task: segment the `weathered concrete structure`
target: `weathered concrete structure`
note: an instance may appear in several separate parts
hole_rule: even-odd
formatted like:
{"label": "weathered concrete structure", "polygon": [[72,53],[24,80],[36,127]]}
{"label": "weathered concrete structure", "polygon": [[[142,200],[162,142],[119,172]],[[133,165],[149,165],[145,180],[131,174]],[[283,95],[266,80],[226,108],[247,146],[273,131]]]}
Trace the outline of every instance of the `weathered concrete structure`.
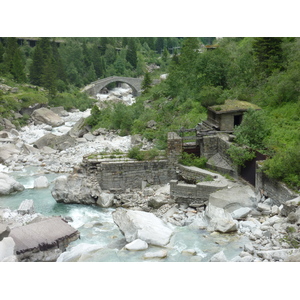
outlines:
{"label": "weathered concrete structure", "polygon": [[139,96],[141,92],[141,88],[142,80],[144,80],[140,78],[122,77],[116,76],[112,76],[106,78],[95,81],[90,84],[82,89],[81,92],[84,92],[93,97],[96,97],[97,94],[110,83],[119,82],[128,84],[132,89],[133,95],[134,96]]}

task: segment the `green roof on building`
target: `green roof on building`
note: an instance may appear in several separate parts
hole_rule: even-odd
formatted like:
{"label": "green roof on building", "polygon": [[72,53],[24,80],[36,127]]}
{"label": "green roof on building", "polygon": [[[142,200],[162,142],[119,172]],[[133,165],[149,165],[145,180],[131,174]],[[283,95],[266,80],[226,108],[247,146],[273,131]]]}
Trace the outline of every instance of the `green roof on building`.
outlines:
{"label": "green roof on building", "polygon": [[253,109],[258,110],[262,109],[260,107],[252,103],[245,101],[237,100],[233,100],[227,99],[229,100],[225,100],[225,103],[221,105],[216,105],[208,107],[208,109],[216,113],[217,114],[227,113],[234,112],[242,111],[246,111],[249,109]]}

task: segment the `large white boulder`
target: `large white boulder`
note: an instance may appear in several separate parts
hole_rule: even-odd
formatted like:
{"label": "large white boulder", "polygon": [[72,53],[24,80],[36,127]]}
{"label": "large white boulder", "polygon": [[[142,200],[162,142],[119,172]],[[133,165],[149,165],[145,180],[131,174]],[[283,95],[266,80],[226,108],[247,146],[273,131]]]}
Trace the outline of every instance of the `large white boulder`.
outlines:
{"label": "large white boulder", "polygon": [[228,262],[228,261],[223,251],[221,251],[215,254],[211,257],[210,262]]}
{"label": "large white boulder", "polygon": [[238,222],[233,219],[230,213],[224,210],[223,208],[217,207],[209,203],[206,209],[206,210],[205,214],[209,221],[209,225],[207,229],[210,231],[218,231],[222,233],[225,233],[237,231],[238,227]]}
{"label": "large white boulder", "polygon": [[14,238],[9,237],[5,237],[0,243],[0,262],[9,257],[13,256],[14,254],[15,247],[15,243],[13,239]]}
{"label": "large white boulder", "polygon": [[73,247],[69,250],[64,252],[57,258],[57,262],[77,262],[83,259],[93,255],[94,253],[103,248],[101,245],[95,244],[82,243]]}
{"label": "large white boulder", "polygon": [[163,249],[160,250],[152,252],[148,252],[144,254],[143,258],[145,259],[162,258],[168,257],[167,256],[168,254],[167,250]]}
{"label": "large white boulder", "polygon": [[71,174],[67,176],[64,175],[57,177],[54,182],[54,186],[51,192],[52,195],[57,202],[69,203],[88,204],[96,204],[97,200],[100,196],[101,192],[101,189],[97,181],[94,177],[90,176],[86,176],[79,174]]}
{"label": "large white boulder", "polygon": [[20,155],[20,150],[15,144],[9,143],[7,144],[5,144],[1,145],[0,150],[0,163],[4,163],[3,164],[7,163],[7,161],[13,157],[18,155],[19,153]]}
{"label": "large white boulder", "polygon": [[101,206],[99,207],[107,208],[112,206],[113,205],[114,195],[115,194],[113,194],[102,192],[99,197],[97,201],[97,205]]}
{"label": "large white boulder", "polygon": [[22,201],[17,211],[18,213],[22,215],[29,214],[34,214],[34,203],[32,199],[27,199],[23,201]]}
{"label": "large white boulder", "polygon": [[43,107],[34,111],[31,116],[35,123],[36,124],[45,124],[49,125],[53,127],[57,127],[62,125],[64,124],[64,120],[58,115],[49,109]]}
{"label": "large white boulder", "polygon": [[209,195],[209,203],[217,207],[223,208],[228,211],[231,212],[241,207],[254,207],[257,201],[256,196],[252,188],[248,186],[237,186],[229,188],[220,190]]}
{"label": "large white boulder", "polygon": [[49,182],[47,178],[48,177],[43,176],[41,176],[39,177],[34,180],[34,188],[45,188],[49,187]]}
{"label": "large white boulder", "polygon": [[149,244],[159,246],[164,246],[168,244],[173,233],[173,230],[168,227],[166,223],[151,213],[140,211],[127,210],[122,208],[118,208],[112,215],[115,223],[119,228],[124,235],[127,242],[131,242],[137,239],[141,239]]}
{"label": "large white boulder", "polygon": [[16,192],[22,191],[24,190],[24,186],[11,177],[6,174],[2,173],[0,173],[0,195],[7,195],[11,193]]}
{"label": "large white boulder", "polygon": [[144,241],[139,239],[137,239],[132,242],[125,245],[125,249],[132,251],[136,251],[145,250],[148,248],[148,244]]}

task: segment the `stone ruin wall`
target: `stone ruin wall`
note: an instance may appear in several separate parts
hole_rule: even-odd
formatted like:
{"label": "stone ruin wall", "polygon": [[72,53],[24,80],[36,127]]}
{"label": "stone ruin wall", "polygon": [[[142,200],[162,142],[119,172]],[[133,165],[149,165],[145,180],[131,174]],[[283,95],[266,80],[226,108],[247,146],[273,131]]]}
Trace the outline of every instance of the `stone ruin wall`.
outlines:
{"label": "stone ruin wall", "polygon": [[[108,161],[88,159],[84,158],[81,171],[86,174],[95,176],[102,190],[108,190],[116,192],[121,192],[127,189],[141,189],[148,185],[158,185],[170,183],[171,196],[178,202],[190,203],[195,201],[201,203],[207,200],[210,193],[220,189],[220,187],[207,184],[205,180],[206,175],[190,169],[189,170],[178,164],[178,160],[182,152],[182,139],[175,133],[169,133],[168,138],[168,159],[162,160],[147,161],[123,160],[119,161],[113,160]],[[257,168],[256,177],[256,192],[264,191],[266,195],[279,203],[292,199],[298,196],[280,183],[270,179]],[[229,137],[224,135],[204,136],[201,151],[202,156],[209,158],[219,154],[225,161],[229,162],[230,160],[226,152],[230,145]],[[195,184],[186,184],[178,182],[179,178]],[[222,172],[221,168],[215,167],[216,171]]]}
{"label": "stone ruin wall", "polygon": [[87,174],[95,176],[102,190],[108,190],[116,192],[122,192],[129,188],[132,189],[141,189],[147,185],[160,185],[169,183],[170,180],[176,178],[176,174],[172,168],[170,168],[167,160],[141,161],[107,161],[85,160],[84,169]]}
{"label": "stone ruin wall", "polygon": [[256,171],[257,169],[255,180],[256,189],[257,193],[261,193],[260,194],[270,198],[275,201],[276,204],[279,205],[287,201],[295,198],[299,196],[300,195],[292,191],[284,184],[270,178],[265,174],[261,171],[260,163],[262,162],[257,161],[256,164]]}

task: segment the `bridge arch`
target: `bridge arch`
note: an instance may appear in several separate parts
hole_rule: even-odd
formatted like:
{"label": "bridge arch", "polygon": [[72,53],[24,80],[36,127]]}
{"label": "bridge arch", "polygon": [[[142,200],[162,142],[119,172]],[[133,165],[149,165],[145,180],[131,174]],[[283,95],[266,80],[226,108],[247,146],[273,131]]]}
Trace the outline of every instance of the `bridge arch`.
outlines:
{"label": "bridge arch", "polygon": [[98,80],[94,82],[93,82],[81,90],[81,92],[84,92],[93,97],[96,97],[97,94],[110,83],[119,82],[128,84],[132,89],[134,97],[135,96],[139,96],[141,93],[141,89],[142,79],[138,78],[124,77],[113,76]]}

